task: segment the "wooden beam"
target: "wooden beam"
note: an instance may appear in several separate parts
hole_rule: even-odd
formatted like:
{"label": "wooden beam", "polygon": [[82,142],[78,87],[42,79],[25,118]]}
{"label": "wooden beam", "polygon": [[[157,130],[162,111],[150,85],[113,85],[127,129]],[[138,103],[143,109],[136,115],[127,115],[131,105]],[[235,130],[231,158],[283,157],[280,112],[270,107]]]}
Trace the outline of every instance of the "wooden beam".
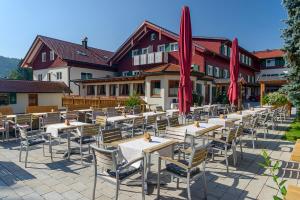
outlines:
{"label": "wooden beam", "polygon": [[260,105],[262,106],[263,105],[262,101],[263,99],[264,94],[265,96],[265,83],[264,82],[260,82]]}

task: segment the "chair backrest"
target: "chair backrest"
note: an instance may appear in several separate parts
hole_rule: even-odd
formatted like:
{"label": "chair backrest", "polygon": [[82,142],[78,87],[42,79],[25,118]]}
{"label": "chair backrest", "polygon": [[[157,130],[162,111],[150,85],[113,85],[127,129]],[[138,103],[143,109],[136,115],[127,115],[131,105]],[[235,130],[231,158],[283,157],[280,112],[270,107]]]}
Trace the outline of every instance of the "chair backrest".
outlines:
{"label": "chair backrest", "polygon": [[167,127],[166,130],[164,137],[165,138],[175,140],[180,142],[184,142],[186,138],[186,130],[181,130],[175,129],[171,127]]}
{"label": "chair backrest", "polygon": [[92,120],[95,120],[97,116],[105,116],[104,110],[103,112],[102,109],[94,109],[92,112]]}
{"label": "chair backrest", "polygon": [[99,124],[101,127],[105,128],[107,124],[107,120],[106,116],[97,116],[95,122],[95,124]]}
{"label": "chair backrest", "polygon": [[115,150],[109,150],[99,147],[97,147],[93,145],[91,145],[92,151],[93,152],[94,164],[99,166],[99,168],[103,171],[111,170],[112,171],[116,171],[117,167],[117,151]]}
{"label": "chair backrest", "polygon": [[162,106],[156,106],[155,110],[156,108],[156,111],[162,112],[163,110]]}
{"label": "chair backrest", "polygon": [[132,111],[131,107],[127,106],[125,106],[124,109],[124,113],[129,114],[127,113],[131,113],[131,109]]}
{"label": "chair backrest", "polygon": [[179,122],[179,120],[177,116],[173,117],[169,117],[168,119],[170,128],[171,127],[175,127],[180,125]]}
{"label": "chair backrest", "polygon": [[139,114],[141,113],[141,109],[140,106],[135,106],[133,109],[133,113],[134,115]]}
{"label": "chair backrest", "polygon": [[179,111],[175,111],[173,112],[172,113],[172,117],[177,117],[178,119],[179,115]]}
{"label": "chair backrest", "polygon": [[147,117],[147,123],[146,121],[147,125],[156,124],[157,118],[157,116],[155,115],[151,115]]}
{"label": "chair backrest", "polygon": [[190,158],[189,161],[189,167],[196,167],[204,161],[206,160],[208,151],[207,146],[200,146],[198,147],[194,147]]}
{"label": "chair backrest", "polygon": [[115,129],[102,130],[101,128],[101,139],[102,143],[110,143],[116,141],[122,140],[122,134],[120,129],[119,128],[115,128]]}
{"label": "chair backrest", "polygon": [[18,125],[30,125],[31,127],[32,119],[32,115],[30,114],[20,114],[16,115],[15,119],[15,123]]}
{"label": "chair backrest", "polygon": [[117,111],[116,111],[115,107],[107,107],[109,108],[105,108],[104,111],[106,112],[106,116],[108,117],[112,117],[117,115]]}
{"label": "chair backrest", "polygon": [[17,125],[18,131],[19,129],[20,138],[24,140],[27,139],[28,134],[26,133],[28,133],[26,129],[27,128],[22,128]]}
{"label": "chair backrest", "polygon": [[59,112],[50,112],[52,113],[47,113],[47,114],[43,120],[43,124],[45,125],[49,124],[53,124],[60,123],[61,121],[61,117]]}
{"label": "chair backrest", "polygon": [[145,122],[145,117],[141,116],[141,117],[134,118],[133,121],[133,128],[138,127],[144,126]]}
{"label": "chair backrest", "polygon": [[78,129],[80,133],[81,136],[94,136],[99,135],[100,131],[100,125],[96,124],[87,124],[89,125],[84,125],[79,128]]}
{"label": "chair backrest", "polygon": [[227,132],[226,137],[226,143],[232,144],[231,143],[235,140],[236,134],[236,129],[234,128],[230,128],[230,129],[225,132]]}
{"label": "chair backrest", "polygon": [[156,127],[158,131],[165,131],[167,126],[168,126],[168,120],[166,119],[160,119],[162,120],[157,120],[156,123]]}
{"label": "chair backrest", "polygon": [[239,124],[236,129],[235,137],[237,138],[241,136],[243,133],[243,129],[244,127],[242,122],[240,123]]}
{"label": "chair backrest", "polygon": [[77,111],[68,111],[67,113],[66,111],[65,118],[65,119],[72,120],[78,120],[79,114]]}

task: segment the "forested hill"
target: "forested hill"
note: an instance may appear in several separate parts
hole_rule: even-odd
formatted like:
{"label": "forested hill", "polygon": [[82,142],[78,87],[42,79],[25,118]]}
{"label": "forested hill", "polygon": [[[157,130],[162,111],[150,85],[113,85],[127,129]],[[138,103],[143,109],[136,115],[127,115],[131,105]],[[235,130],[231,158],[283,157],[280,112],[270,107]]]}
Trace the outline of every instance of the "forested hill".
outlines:
{"label": "forested hill", "polygon": [[0,78],[2,78],[8,76],[9,72],[14,69],[18,68],[18,65],[20,61],[21,60],[16,58],[12,58],[1,56],[0,57]]}

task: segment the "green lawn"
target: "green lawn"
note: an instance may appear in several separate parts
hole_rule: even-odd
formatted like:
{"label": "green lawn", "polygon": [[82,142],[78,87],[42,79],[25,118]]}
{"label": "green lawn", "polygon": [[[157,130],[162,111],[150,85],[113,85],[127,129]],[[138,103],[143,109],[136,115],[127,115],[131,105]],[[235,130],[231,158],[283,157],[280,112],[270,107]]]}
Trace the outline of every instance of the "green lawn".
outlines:
{"label": "green lawn", "polygon": [[295,121],[291,124],[290,128],[283,137],[283,139],[290,141],[297,141],[295,140],[300,139],[300,121]]}

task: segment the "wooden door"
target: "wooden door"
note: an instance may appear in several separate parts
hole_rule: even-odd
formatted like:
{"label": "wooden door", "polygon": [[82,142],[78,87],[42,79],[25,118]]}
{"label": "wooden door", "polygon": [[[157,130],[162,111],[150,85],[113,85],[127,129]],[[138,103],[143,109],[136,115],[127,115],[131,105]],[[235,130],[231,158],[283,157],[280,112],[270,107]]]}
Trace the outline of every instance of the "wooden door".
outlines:
{"label": "wooden door", "polygon": [[28,94],[28,106],[37,106],[38,104],[38,94]]}

